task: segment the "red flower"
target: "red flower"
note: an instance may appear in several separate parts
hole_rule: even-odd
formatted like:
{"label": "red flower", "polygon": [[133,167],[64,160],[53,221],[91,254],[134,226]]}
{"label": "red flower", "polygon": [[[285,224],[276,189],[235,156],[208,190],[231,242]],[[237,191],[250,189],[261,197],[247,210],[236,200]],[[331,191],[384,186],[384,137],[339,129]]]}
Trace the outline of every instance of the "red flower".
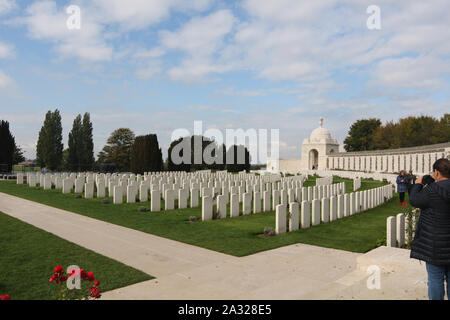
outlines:
{"label": "red flower", "polygon": [[94,287],[90,287],[90,292],[91,290],[90,297],[91,297],[95,299],[97,299],[101,297],[101,292],[98,288]]}
{"label": "red flower", "polygon": [[94,273],[92,272],[88,272],[87,276],[89,281],[91,282],[95,280],[94,275]]}
{"label": "red flower", "polygon": [[98,287],[100,284],[100,280],[99,282],[98,280],[94,282],[94,286]]}
{"label": "red flower", "polygon": [[59,273],[63,272],[63,268],[60,264],[59,266],[54,267],[54,271],[55,273]]}
{"label": "red flower", "polygon": [[86,280],[88,279],[88,275],[85,271],[84,269],[80,269],[80,273],[82,280]]}
{"label": "red flower", "polygon": [[3,300],[3,301],[10,300],[11,300],[9,295],[7,294],[5,295],[0,295],[0,301]]}

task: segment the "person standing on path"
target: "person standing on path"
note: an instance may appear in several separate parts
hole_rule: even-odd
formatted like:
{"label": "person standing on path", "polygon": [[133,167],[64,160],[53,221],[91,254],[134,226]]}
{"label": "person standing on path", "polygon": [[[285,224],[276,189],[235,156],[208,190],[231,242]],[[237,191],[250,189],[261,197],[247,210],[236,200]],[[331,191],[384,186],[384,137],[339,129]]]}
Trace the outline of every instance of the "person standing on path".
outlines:
{"label": "person standing on path", "polygon": [[407,192],[408,182],[409,182],[404,170],[402,170],[396,180],[397,186],[397,191],[399,194],[400,200],[400,204],[403,204],[405,200],[405,192]]}
{"label": "person standing on path", "polygon": [[426,179],[419,177],[411,190],[411,194],[410,201],[411,205],[421,210],[414,239],[411,245],[411,258],[418,259],[426,262],[426,267],[428,275],[428,294],[430,300],[443,300],[445,295],[445,280],[447,283],[447,297],[450,301],[450,282],[449,278],[450,274],[450,160],[443,158],[436,161],[433,165],[433,172],[432,177],[434,181],[428,176]]}
{"label": "person standing on path", "polygon": [[415,183],[416,179],[416,177],[413,173],[411,169],[407,175],[408,180],[408,184],[407,188],[408,190],[408,194],[410,197],[410,192],[412,188],[412,187]]}

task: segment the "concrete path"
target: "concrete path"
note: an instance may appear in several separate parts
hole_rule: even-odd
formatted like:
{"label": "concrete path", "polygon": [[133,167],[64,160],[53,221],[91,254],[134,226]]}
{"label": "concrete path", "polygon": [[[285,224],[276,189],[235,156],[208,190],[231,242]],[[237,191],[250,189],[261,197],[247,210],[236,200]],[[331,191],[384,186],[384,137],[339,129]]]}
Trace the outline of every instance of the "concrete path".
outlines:
{"label": "concrete path", "polygon": [[[353,299],[364,298],[366,294],[373,298],[390,298],[377,290],[368,292],[365,282],[368,276],[358,264],[358,259],[366,255],[302,244],[292,245],[239,258],[130,229],[8,195],[0,193],[0,211],[84,247],[133,267],[156,277],[155,279],[105,293],[103,299]],[[421,292],[417,297],[424,298]],[[400,286],[395,283],[394,287]]]}

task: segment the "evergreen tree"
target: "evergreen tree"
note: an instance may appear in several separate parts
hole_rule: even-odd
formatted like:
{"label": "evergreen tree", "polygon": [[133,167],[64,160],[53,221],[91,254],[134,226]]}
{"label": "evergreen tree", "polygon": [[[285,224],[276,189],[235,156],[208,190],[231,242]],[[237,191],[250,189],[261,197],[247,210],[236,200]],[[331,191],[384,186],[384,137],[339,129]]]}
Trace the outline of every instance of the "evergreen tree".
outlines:
{"label": "evergreen tree", "polygon": [[25,158],[23,154],[23,150],[18,146],[14,143],[13,163],[13,164],[17,164],[25,161]]}
{"label": "evergreen tree", "polygon": [[231,172],[250,171],[250,166],[251,159],[250,154],[248,150],[245,146],[239,145],[232,145],[228,150],[226,156],[226,171]]}
{"label": "evergreen tree", "polygon": [[0,171],[5,171],[9,172],[12,171],[13,161],[14,163],[15,142],[14,138],[11,133],[9,127],[9,122],[1,120],[0,125]]}
{"label": "evergreen tree", "polygon": [[84,171],[89,171],[93,169],[95,162],[94,153],[93,132],[93,128],[92,124],[90,120],[90,113],[85,113],[83,117],[82,128],[81,132],[82,138],[83,152],[80,156],[81,162],[81,169]]}
{"label": "evergreen tree", "polygon": [[72,171],[80,171],[82,162],[81,161],[82,156],[84,148],[83,144],[82,131],[82,124],[81,115],[78,115],[74,120],[71,132],[69,133],[68,144],[68,156],[67,154],[68,169]]}
{"label": "evergreen tree", "polygon": [[154,133],[149,135],[136,137],[133,145],[131,149],[131,171],[135,173],[153,172],[157,172],[162,170],[162,153],[158,143],[157,137]]}
{"label": "evergreen tree", "polygon": [[61,117],[58,108],[54,112],[48,111],[45,118],[44,123],[40,131],[37,146],[37,162],[42,167],[47,167],[51,170],[55,170],[60,168],[62,163],[62,154],[63,150]]}

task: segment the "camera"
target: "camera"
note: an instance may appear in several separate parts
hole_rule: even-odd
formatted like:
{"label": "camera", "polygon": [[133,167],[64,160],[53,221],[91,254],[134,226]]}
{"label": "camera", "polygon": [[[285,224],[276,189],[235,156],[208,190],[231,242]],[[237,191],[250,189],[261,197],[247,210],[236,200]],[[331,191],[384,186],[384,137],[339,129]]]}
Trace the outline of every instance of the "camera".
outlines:
{"label": "camera", "polygon": [[423,176],[422,180],[422,184],[424,185],[428,185],[436,181],[429,175],[424,175],[426,176]]}

